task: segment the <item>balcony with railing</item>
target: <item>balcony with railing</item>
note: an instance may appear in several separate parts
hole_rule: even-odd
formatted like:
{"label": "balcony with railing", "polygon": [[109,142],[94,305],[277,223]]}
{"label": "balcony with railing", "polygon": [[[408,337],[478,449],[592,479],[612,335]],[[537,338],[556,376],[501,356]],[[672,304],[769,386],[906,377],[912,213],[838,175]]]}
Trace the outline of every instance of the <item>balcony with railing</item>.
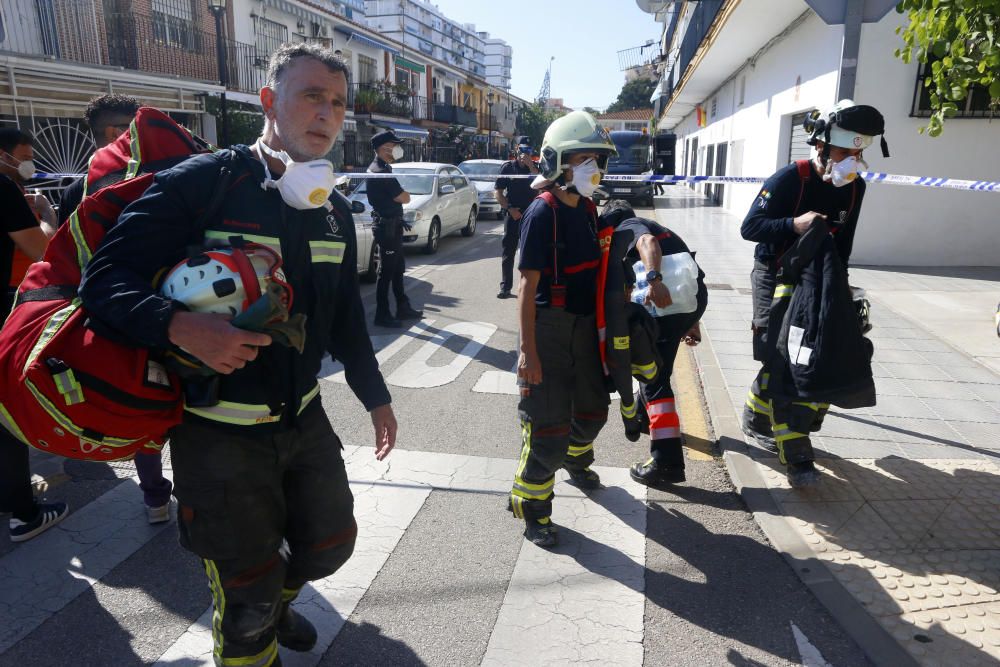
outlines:
{"label": "balcony with railing", "polygon": [[711,27],[725,0],[701,0],[695,7],[682,39],[678,57],[676,63],[678,76],[683,77],[686,70],[699,48],[706,38]]}
{"label": "balcony with railing", "polygon": [[[19,20],[0,23],[0,51],[31,57],[47,57],[73,63],[116,66],[145,73],[160,74],[210,81],[222,81],[217,62],[215,33],[198,29],[193,23],[158,14],[150,16],[131,13],[105,14],[101,3],[85,0],[34,0],[32,4],[24,3],[31,10],[19,13]],[[227,81],[230,89],[256,93],[264,79],[264,71],[254,45],[225,40],[224,45],[227,57]]]}
{"label": "balcony with railing", "polygon": [[438,103],[434,103],[432,120],[443,123],[456,124],[472,127],[477,127],[477,115],[475,111],[469,110],[449,104]]}
{"label": "balcony with railing", "polygon": [[411,95],[409,91],[397,90],[394,86],[378,83],[359,83],[350,85],[348,93],[348,108],[352,109],[356,115],[375,114],[385,115],[408,119],[414,118],[414,105],[417,96]]}

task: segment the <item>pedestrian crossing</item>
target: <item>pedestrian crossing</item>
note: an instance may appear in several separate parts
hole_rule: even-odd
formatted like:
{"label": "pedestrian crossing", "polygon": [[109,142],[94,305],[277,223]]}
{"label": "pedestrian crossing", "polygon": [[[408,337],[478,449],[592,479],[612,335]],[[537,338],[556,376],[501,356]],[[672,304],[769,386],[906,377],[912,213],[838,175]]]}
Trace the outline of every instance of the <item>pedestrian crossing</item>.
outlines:
{"label": "pedestrian crossing", "polygon": [[[503,513],[507,540],[517,540],[520,546],[481,664],[506,665],[530,660],[550,664],[578,661],[566,652],[567,644],[606,664],[641,665],[644,595],[646,488],[632,482],[624,469],[598,468],[607,486],[588,497],[559,479],[554,518],[560,526],[562,544],[553,554],[521,540],[519,522]],[[303,589],[296,608],[316,626],[320,639],[311,653],[283,653],[283,665],[308,666],[319,664],[433,492],[474,494],[498,508],[505,502],[515,460],[398,450],[385,462],[377,462],[370,447],[352,447],[344,451],[360,532],[354,555],[340,571]],[[175,528],[147,525],[136,478],[129,478],[70,516],[60,525],[0,558],[0,665],[5,652],[41,627],[163,531]],[[209,596],[205,587],[205,611],[169,644],[155,665],[212,665]]]}

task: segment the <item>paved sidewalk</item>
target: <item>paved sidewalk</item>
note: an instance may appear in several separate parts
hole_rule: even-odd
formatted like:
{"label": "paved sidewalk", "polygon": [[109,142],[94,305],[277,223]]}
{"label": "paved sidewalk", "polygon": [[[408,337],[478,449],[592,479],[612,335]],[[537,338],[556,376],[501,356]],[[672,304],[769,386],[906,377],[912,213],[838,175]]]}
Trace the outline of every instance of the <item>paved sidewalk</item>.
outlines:
{"label": "paved sidewalk", "polygon": [[791,491],[774,455],[744,440],[737,421],[758,366],[751,356],[750,336],[752,244],[740,238],[738,217],[712,206],[684,186],[674,186],[657,203],[657,218],[680,234],[696,254],[710,288],[709,306],[702,323],[706,342],[696,351],[715,430],[732,478],[770,540],[877,664],[997,665],[1000,658],[1000,350],[991,317],[1000,294],[1000,268],[906,269],[851,268],[851,283],[866,289],[871,302],[878,406],[861,410],[832,409],[819,436],[813,439],[825,477],[820,489],[807,492]]}

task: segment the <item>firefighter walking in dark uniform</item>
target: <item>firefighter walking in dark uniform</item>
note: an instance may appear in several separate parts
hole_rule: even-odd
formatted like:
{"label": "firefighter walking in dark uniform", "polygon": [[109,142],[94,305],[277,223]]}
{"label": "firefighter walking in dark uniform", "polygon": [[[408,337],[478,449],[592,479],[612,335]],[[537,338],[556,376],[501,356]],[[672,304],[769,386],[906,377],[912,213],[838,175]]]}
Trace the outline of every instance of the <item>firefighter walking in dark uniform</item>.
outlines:
{"label": "firefighter walking in dark uniform", "polygon": [[[87,266],[79,292],[89,315],[147,348],[182,349],[217,373],[218,397],[186,402],[183,422],[170,432],[181,544],[203,560],[213,596],[212,630],[216,665],[266,667],[280,664],[278,644],[295,651],[311,651],[317,639],[316,629],[290,606],[305,584],[331,575],[351,557],[358,531],[340,443],[322,404],[317,376],[327,352],[344,364],[349,386],[369,412],[375,431],[375,457],[382,461],[394,446],[397,425],[367,331],[357,280],[357,245],[349,203],[334,189],[333,165],[324,159],[340,131],[347,105],[347,66],[329,50],[308,43],[281,46],[271,56],[266,83],[259,93],[266,123],[256,144],[194,157],[158,173],[148,191],[125,210]],[[273,345],[269,335],[233,327],[229,317],[193,307],[234,293],[229,287],[206,280],[191,308],[151,287],[159,269],[185,261],[191,244],[236,244],[249,228],[255,243],[264,244],[283,259],[281,280],[295,296],[287,304],[304,327],[300,348]],[[200,225],[197,221],[219,190],[223,193],[217,212]],[[226,168],[233,174],[227,185],[218,185]]]}
{"label": "firefighter walking in dark uniform", "polygon": [[521,396],[518,407],[522,430],[522,449],[510,497],[510,507],[516,517],[525,519],[525,538],[541,547],[555,546],[558,538],[551,520],[554,478],[557,469],[566,467],[572,483],[587,490],[600,487],[600,478],[590,467],[594,459],[593,443],[606,421],[609,396],[604,381],[596,319],[597,287],[601,256],[596,208],[591,199],[610,155],[618,155],[606,131],[587,112],[577,111],[557,119],[547,128],[541,152],[541,173],[532,184],[544,191],[527,209],[521,222],[518,302],[520,333],[518,380]]}
{"label": "firefighter walking in dark uniform", "polygon": [[[421,319],[423,312],[412,308],[403,286],[405,267],[402,240],[404,228],[409,228],[403,217],[403,205],[410,202],[410,194],[403,189],[397,178],[368,178],[367,187],[368,199],[373,211],[373,233],[375,242],[379,243],[380,261],[376,287],[376,310],[374,325],[392,328],[401,328],[403,319]],[[386,174],[392,172],[391,164],[403,157],[402,141],[390,130],[375,134],[370,141],[376,157],[366,171],[375,174]],[[388,296],[390,285],[396,302],[395,316],[390,312]]]}
{"label": "firefighter walking in dark uniform", "polygon": [[528,206],[534,198],[536,193],[531,187],[531,178],[508,178],[511,174],[524,176],[538,173],[538,169],[532,159],[532,149],[529,136],[520,136],[516,157],[503,163],[495,184],[495,196],[502,209],[506,210],[502,248],[501,267],[502,277],[497,298],[506,299],[512,296],[514,258],[519,241],[521,219]]}
{"label": "firefighter walking in dark uniform", "polygon": [[[629,204],[622,200],[611,200],[605,206],[601,215],[602,220],[616,228],[616,233],[629,232],[631,236],[626,257],[626,279],[634,285],[637,271],[642,270],[649,290],[645,299],[648,308],[654,306],[658,335],[656,343],[662,362],[662,368],[654,380],[640,386],[639,399],[648,421],[650,440],[650,459],[631,466],[630,475],[633,480],[653,488],[666,489],[671,485],[686,481],[685,466],[679,415],[670,382],[674,363],[681,342],[694,347],[701,339],[699,323],[707,305],[708,295],[703,272],[695,263],[689,248],[677,234],[652,220],[637,217]],[[665,256],[677,256],[687,261],[693,270],[665,275],[660,271]],[[628,438],[638,438],[638,433],[631,433],[626,429]],[[637,260],[643,264],[638,264],[632,269],[632,263]]]}
{"label": "firefighter walking in dark uniform", "polygon": [[[775,290],[779,260],[817,218],[826,222],[833,236],[838,255],[844,267],[848,266],[861,207],[866,189],[866,182],[857,176],[859,164],[865,165],[861,154],[884,129],[883,117],[873,107],[855,104],[852,100],[842,100],[824,113],[815,113],[806,120],[807,142],[816,149],[812,160],[793,163],[779,170],[766,181],[742,223],[741,232],[744,239],[757,242],[751,280],[753,295],[753,351],[755,360],[766,362],[768,321]],[[808,433],[819,431],[829,403],[779,400],[768,395],[769,372],[763,366],[749,391],[742,418],[743,431],[768,448],[777,450],[780,462],[787,466],[787,478],[794,488],[816,485],[820,479]],[[888,158],[888,149],[883,136],[881,143],[883,155]]]}

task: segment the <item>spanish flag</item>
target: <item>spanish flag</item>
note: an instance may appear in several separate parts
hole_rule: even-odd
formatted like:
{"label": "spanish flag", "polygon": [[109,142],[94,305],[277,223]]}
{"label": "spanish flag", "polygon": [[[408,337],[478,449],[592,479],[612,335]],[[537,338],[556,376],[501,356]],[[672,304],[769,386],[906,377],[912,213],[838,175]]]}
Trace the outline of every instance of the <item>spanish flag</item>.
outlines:
{"label": "spanish flag", "polygon": [[707,127],[707,120],[705,112],[701,105],[696,105],[696,121],[698,127]]}

